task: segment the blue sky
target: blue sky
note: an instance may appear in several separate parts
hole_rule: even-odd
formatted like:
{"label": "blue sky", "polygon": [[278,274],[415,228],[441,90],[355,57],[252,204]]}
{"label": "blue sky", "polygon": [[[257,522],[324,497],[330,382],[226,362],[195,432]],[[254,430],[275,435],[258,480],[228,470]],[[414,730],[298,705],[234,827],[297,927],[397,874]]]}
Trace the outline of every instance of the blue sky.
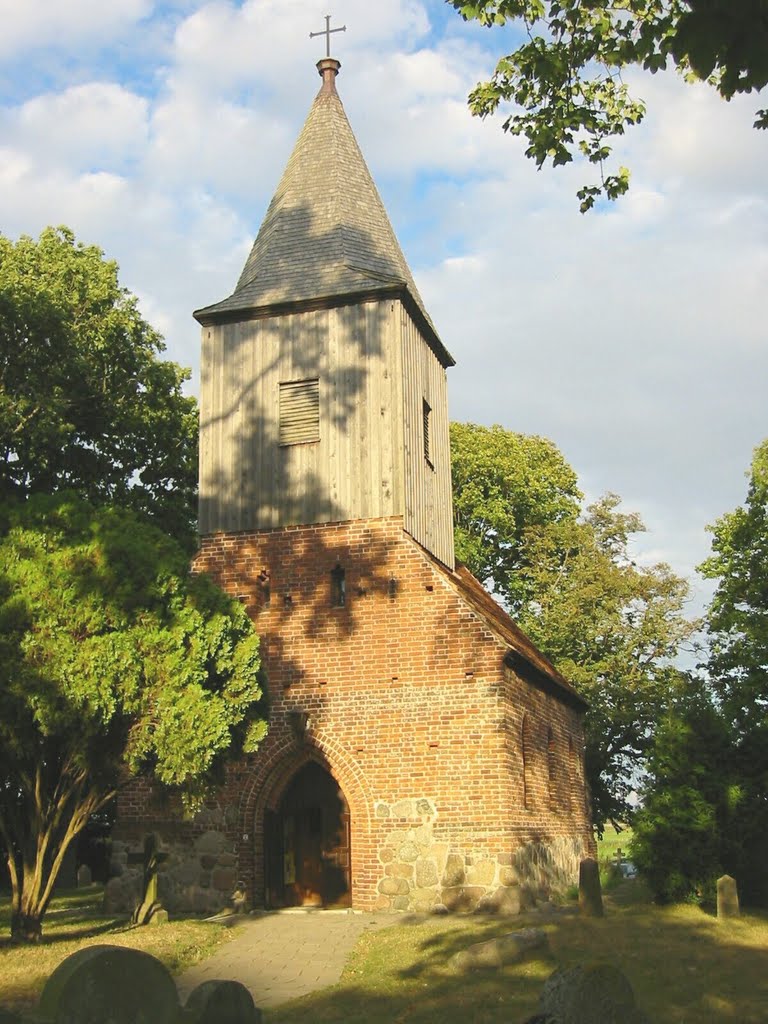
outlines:
{"label": "blue sky", "polygon": [[[348,26],[332,40],[342,64],[339,92],[431,315],[458,364],[449,376],[451,416],[550,437],[573,464],[589,497],[613,489],[648,523],[637,553],[642,561],[666,560],[688,576],[709,550],[705,524],[743,500],[751,449],[768,434],[766,312],[768,289],[768,135],[750,127],[762,98],[746,97],[725,105],[707,86],[689,87],[672,75],[638,76],[634,89],[649,104],[647,120],[625,140],[617,159],[633,168],[631,195],[596,215],[580,216],[574,191],[590,177],[584,166],[538,172],[523,156],[523,143],[502,134],[499,120],[478,121],[468,114],[465,95],[510,43],[510,32],[467,25],[440,0],[338,0],[331,24]],[[190,312],[230,293],[319,83],[313,62],[324,53],[324,40],[308,38],[322,27],[327,9],[312,0],[169,0],[0,0],[0,230],[11,238],[62,222],[120,262],[122,282],[139,296],[144,315],[166,335],[169,356],[197,371],[199,334]]]}

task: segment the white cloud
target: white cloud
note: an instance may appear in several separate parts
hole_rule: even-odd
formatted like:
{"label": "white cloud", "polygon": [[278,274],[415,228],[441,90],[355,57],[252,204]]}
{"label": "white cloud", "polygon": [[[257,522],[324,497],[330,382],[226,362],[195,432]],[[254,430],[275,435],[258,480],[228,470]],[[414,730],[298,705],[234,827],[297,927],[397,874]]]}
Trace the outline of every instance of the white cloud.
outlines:
{"label": "white cloud", "polygon": [[148,101],[114,83],[92,82],[68,88],[59,94],[48,93],[37,96],[5,115],[0,122],[5,139],[48,164],[61,164],[80,169],[111,167],[140,154],[147,141]]}
{"label": "white cloud", "polygon": [[136,23],[149,14],[153,5],[151,0],[62,0],[0,0],[0,22],[2,29],[0,36],[0,59],[17,56],[20,50],[39,49],[50,46],[61,49],[85,40],[90,40],[115,34],[128,24]]}

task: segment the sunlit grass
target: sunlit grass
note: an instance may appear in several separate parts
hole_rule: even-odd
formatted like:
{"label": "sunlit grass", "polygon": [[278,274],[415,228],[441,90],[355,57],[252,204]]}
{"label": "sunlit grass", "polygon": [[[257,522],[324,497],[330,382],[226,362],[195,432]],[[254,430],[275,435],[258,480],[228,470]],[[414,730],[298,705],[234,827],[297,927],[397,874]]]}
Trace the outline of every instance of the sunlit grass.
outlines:
{"label": "sunlit grass", "polygon": [[12,945],[9,938],[10,910],[8,899],[0,899],[0,1007],[25,1010],[36,1004],[46,980],[62,960],[84,946],[102,943],[126,946],[148,952],[160,960],[173,972],[178,972],[208,956],[232,935],[222,926],[195,920],[181,920],[158,926],[132,927],[125,918],[102,914],[102,888],[93,887],[65,892],[55,898],[43,923],[43,940],[35,946]]}
{"label": "sunlit grass", "polygon": [[[582,918],[575,912],[500,920],[477,916],[417,919],[363,936],[339,985],[268,1012],[268,1024],[302,1024],[307,1020],[330,1024],[361,1020],[368,1024],[427,1024],[436,1020],[448,1024],[506,1024],[524,1020],[536,1012],[543,982],[556,967],[598,960],[618,965],[630,979],[640,1005],[655,1024],[711,1024],[715,1021],[764,1024],[768,1016],[768,915],[748,915],[724,924],[693,906],[658,908],[641,899],[646,892],[641,883],[623,883],[607,901],[604,919]],[[545,928],[550,950],[504,970],[455,975],[448,966],[453,953],[473,943],[531,924]]]}

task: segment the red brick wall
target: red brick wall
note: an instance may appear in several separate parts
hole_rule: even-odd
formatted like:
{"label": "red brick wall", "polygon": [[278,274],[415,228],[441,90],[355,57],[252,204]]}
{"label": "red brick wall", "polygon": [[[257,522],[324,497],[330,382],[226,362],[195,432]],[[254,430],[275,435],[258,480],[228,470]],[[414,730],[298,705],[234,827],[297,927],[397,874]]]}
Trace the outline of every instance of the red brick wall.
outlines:
{"label": "red brick wall", "polygon": [[[258,904],[263,889],[262,832],[265,808],[275,806],[295,770],[311,756],[329,767],[349,802],[352,834],[352,896],[355,907],[405,905],[407,896],[382,893],[382,880],[396,872],[388,851],[416,835],[419,864],[430,855],[442,871],[448,852],[470,865],[489,858],[499,865],[512,863],[523,844],[575,843],[577,851],[591,849],[582,770],[582,728],[580,711],[521,678],[503,663],[508,647],[464,599],[448,574],[404,532],[400,517],[205,537],[195,565],[247,605],[261,638],[271,706],[270,731],[258,754],[232,769],[219,803],[230,809],[227,828],[240,870]],[[345,570],[346,606],[331,606],[331,572],[339,565]],[[527,717],[527,808],[523,800],[522,715]],[[308,714],[309,723],[305,736],[297,737],[291,713]],[[123,828],[143,814],[120,807]],[[439,885],[433,896],[420,889],[422,899],[440,901]]]}

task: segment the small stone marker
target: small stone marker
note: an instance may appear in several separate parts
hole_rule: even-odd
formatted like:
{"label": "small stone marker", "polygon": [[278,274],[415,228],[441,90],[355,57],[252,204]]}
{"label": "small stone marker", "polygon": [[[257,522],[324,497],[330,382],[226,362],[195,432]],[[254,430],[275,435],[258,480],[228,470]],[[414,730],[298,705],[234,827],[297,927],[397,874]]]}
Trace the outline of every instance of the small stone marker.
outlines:
{"label": "small stone marker", "polygon": [[81,864],[77,872],[77,884],[78,888],[84,888],[88,887],[93,883],[91,868],[86,864]]}
{"label": "small stone marker", "polygon": [[262,1017],[261,1012],[254,1004],[251,994],[241,983],[235,981],[213,980],[198,985],[190,994],[185,1005],[183,1019],[186,1024],[261,1024]]}
{"label": "small stone marker", "polygon": [[168,971],[158,960],[148,954],[130,948],[110,945],[95,945],[77,951],[60,964],[46,982],[39,1004],[38,1016],[51,1024],[106,1024],[176,1024],[181,1010],[176,987]]}
{"label": "small stone marker", "polygon": [[158,838],[154,833],[145,836],[143,854],[128,854],[128,863],[132,864],[141,863],[143,867],[143,884],[142,897],[134,910],[131,923],[141,925],[149,923],[155,915],[160,915],[157,923],[168,920],[167,913],[158,899],[157,892],[158,868],[167,858],[169,854],[160,852]]}
{"label": "small stone marker", "polygon": [[579,875],[579,907],[580,913],[586,916],[602,917],[604,914],[598,863],[593,858],[586,858],[580,862]]}
{"label": "small stone marker", "polygon": [[717,919],[726,918],[740,917],[740,911],[737,884],[735,879],[731,876],[727,875],[723,875],[717,881]]}
{"label": "small stone marker", "polygon": [[556,970],[545,983],[540,1000],[543,1019],[556,1021],[560,1024],[647,1024],[648,1018],[637,1008],[631,984],[620,969],[608,964],[588,964]]}

